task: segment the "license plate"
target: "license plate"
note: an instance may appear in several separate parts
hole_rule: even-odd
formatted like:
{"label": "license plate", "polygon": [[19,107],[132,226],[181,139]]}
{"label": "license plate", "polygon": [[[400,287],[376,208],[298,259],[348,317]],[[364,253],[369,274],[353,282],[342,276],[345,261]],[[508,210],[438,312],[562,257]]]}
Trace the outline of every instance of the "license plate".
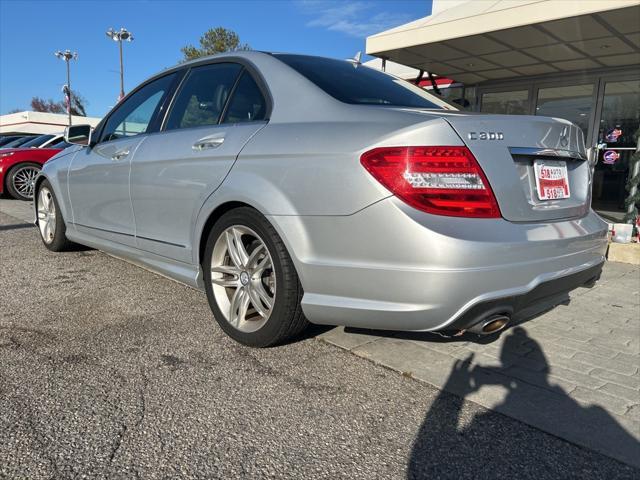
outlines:
{"label": "license plate", "polygon": [[537,195],[540,200],[549,200],[569,198],[570,196],[568,174],[566,162],[560,161],[536,160],[534,163],[534,167]]}

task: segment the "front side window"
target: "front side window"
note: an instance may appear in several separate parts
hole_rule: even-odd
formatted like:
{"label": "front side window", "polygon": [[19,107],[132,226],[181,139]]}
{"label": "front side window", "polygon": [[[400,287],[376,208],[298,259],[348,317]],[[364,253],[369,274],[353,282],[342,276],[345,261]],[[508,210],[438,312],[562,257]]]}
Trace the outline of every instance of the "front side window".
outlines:
{"label": "front side window", "polygon": [[219,63],[195,68],[191,71],[177,95],[166,125],[167,130],[195,127],[218,124],[222,112],[238,75],[242,69],[241,65],[233,63]]}
{"label": "front side window", "polygon": [[175,77],[175,73],[160,78],[151,82],[143,87],[128,98],[110,116],[102,133],[101,141],[107,141],[125,137],[133,136],[147,132],[150,124],[160,106],[162,101],[172,82]]}
{"label": "front side window", "polygon": [[264,120],[266,113],[266,101],[259,88],[249,72],[245,70],[242,75],[234,91],[222,123],[237,123]]}
{"label": "front side window", "polygon": [[328,94],[340,101],[348,104],[393,106],[436,109],[449,108],[455,108],[431,95],[422,89],[403,80],[374,69],[347,61],[311,56],[283,54],[274,54],[274,56],[305,77]]}

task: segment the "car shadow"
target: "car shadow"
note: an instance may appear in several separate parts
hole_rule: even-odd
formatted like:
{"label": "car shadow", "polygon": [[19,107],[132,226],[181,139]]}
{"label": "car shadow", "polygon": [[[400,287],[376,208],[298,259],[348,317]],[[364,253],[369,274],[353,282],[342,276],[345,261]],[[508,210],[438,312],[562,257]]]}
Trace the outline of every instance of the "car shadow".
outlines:
{"label": "car shadow", "polygon": [[[483,410],[472,415],[461,400],[452,399],[451,392],[462,399],[489,386],[500,386],[505,392],[502,401],[491,409],[519,419],[536,419],[532,424],[545,426],[547,431],[563,431],[563,438],[571,437],[597,443],[622,461],[634,462],[640,452],[639,443],[608,412],[599,406],[583,406],[570,397],[564,389],[549,379],[550,366],[539,343],[529,336],[524,328],[517,326],[509,332],[500,352],[501,366],[473,365],[473,352],[464,360],[457,360],[446,381],[428,410],[413,442],[407,466],[407,478],[516,478],[570,478],[599,477],[597,470],[604,467],[604,458],[583,449],[575,449],[558,438],[544,437],[536,430],[516,422],[508,426],[490,410]],[[513,367],[513,350],[524,343],[533,350],[528,356],[535,357],[541,366],[540,370],[529,370],[526,381],[505,373],[504,368]],[[633,477],[633,468],[619,464],[620,470]],[[535,395],[536,388],[542,390],[543,394]]]}

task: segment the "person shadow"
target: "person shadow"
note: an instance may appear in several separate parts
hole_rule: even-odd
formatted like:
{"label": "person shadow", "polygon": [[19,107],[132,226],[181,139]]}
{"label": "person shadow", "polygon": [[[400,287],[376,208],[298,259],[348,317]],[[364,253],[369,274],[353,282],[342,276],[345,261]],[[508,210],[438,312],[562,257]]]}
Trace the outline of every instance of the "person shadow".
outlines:
{"label": "person shadow", "polygon": [[[453,367],[445,384],[431,405],[413,442],[407,468],[407,479],[444,478],[611,478],[612,470],[622,477],[637,478],[640,472],[627,463],[639,465],[640,450],[638,442],[602,407],[581,405],[568,395],[562,387],[549,381],[549,363],[539,343],[530,337],[524,328],[516,325],[505,339],[500,354],[501,366],[489,366],[473,365],[473,352],[464,360],[458,360]],[[529,370],[527,382],[505,373],[505,366],[514,366],[514,350],[524,343],[534,350],[527,355],[533,357],[542,365],[542,370]],[[507,391],[502,401],[488,410],[463,401],[465,397],[486,387],[499,385]],[[587,449],[575,447],[557,437],[595,442],[597,450],[608,449],[607,453],[626,463],[617,463],[612,459],[590,452],[592,445],[584,445]],[[553,434],[549,435],[513,419],[519,419]]]}

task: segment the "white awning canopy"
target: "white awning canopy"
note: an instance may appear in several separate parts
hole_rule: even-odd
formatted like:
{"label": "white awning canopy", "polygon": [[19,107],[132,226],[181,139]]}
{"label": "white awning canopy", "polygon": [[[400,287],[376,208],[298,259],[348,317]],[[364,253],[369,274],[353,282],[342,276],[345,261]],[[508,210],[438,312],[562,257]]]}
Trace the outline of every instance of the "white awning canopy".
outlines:
{"label": "white awning canopy", "polygon": [[452,78],[467,84],[481,83],[489,80],[612,67],[640,65],[640,0],[473,0],[466,3],[367,38],[367,53],[409,66]]}

